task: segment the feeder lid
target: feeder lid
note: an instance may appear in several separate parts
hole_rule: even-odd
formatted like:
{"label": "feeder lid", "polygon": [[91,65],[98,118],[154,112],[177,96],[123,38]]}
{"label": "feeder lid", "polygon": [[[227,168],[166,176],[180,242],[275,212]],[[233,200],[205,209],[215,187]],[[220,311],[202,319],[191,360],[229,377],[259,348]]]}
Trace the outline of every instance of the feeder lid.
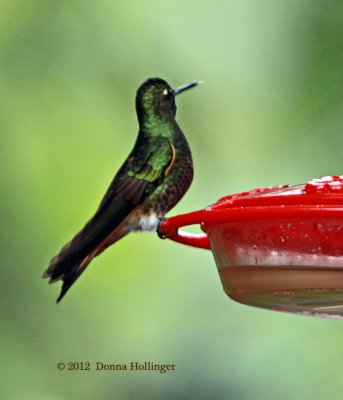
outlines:
{"label": "feeder lid", "polygon": [[271,206],[304,205],[311,205],[322,206],[329,205],[333,206],[336,205],[343,206],[343,175],[341,176],[327,176],[322,178],[314,179],[305,184],[295,185],[274,186],[254,189],[249,191],[227,196],[221,198],[215,203],[206,209],[218,210],[225,208]]}

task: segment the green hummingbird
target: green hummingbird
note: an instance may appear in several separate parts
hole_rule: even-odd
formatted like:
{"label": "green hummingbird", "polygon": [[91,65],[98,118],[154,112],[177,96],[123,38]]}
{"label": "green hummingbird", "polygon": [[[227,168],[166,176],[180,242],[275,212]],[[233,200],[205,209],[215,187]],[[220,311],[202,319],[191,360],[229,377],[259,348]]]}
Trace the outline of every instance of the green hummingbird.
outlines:
{"label": "green hummingbird", "polygon": [[69,289],[93,259],[101,253],[108,247],[132,231],[156,231],[165,214],[178,203],[187,191],[193,179],[193,163],[190,147],[183,133],[175,119],[176,113],[175,96],[182,92],[198,85],[200,81],[194,81],[174,89],[164,80],[160,78],[150,78],[143,83],[136,92],[136,109],[139,125],[139,132],[134,146],[128,157],[115,176],[99,206],[95,214],[79,233],[68,243],[63,247],[59,254],[52,259],[48,268],[43,274],[43,278],[50,278],[49,284],[62,279],[63,283],[57,303],[61,300]]}

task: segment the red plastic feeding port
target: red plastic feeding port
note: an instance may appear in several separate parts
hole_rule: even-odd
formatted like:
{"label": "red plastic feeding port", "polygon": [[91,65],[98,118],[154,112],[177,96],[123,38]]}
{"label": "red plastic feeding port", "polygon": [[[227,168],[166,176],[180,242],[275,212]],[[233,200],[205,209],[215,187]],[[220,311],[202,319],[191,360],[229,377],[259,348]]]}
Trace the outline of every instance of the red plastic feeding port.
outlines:
{"label": "red plastic feeding port", "polygon": [[[193,246],[212,250],[215,258],[224,289],[231,298],[242,303],[275,310],[326,317],[343,318],[343,176],[333,176],[313,180],[304,185],[267,187],[224,197],[205,209],[167,219],[160,226],[161,233],[174,241]],[[180,227],[198,223],[206,234],[194,235],[179,231]]]}

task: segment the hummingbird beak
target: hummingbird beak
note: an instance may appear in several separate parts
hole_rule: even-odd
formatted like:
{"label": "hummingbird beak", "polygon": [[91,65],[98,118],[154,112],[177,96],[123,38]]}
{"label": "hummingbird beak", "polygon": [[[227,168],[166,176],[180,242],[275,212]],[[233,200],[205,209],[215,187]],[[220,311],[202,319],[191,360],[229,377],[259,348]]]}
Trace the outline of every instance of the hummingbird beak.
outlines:
{"label": "hummingbird beak", "polygon": [[203,81],[199,81],[195,80],[187,84],[181,86],[173,90],[173,92],[174,96],[184,91],[196,86],[201,83],[203,83]]}

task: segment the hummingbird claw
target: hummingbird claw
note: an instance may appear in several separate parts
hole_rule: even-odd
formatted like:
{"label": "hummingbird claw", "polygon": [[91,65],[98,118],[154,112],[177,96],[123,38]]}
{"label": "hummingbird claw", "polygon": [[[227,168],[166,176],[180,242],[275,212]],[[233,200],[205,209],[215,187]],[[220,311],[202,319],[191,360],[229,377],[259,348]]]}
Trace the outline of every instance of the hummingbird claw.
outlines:
{"label": "hummingbird claw", "polygon": [[[164,218],[160,218],[160,221],[156,230],[157,234],[160,239],[167,239],[168,237],[170,238],[171,236],[174,237],[174,234],[170,235],[165,235],[161,228],[161,223],[166,219]],[[178,233],[178,228],[176,228],[174,232],[176,237]]]}
{"label": "hummingbird claw", "polygon": [[159,222],[156,230],[157,234],[160,239],[165,239],[168,237],[162,232],[161,228],[161,224],[165,219],[164,217],[160,217],[159,220]]}
{"label": "hummingbird claw", "polygon": [[166,237],[162,232],[158,231],[157,230],[157,234],[160,239],[167,239],[167,235]]}

